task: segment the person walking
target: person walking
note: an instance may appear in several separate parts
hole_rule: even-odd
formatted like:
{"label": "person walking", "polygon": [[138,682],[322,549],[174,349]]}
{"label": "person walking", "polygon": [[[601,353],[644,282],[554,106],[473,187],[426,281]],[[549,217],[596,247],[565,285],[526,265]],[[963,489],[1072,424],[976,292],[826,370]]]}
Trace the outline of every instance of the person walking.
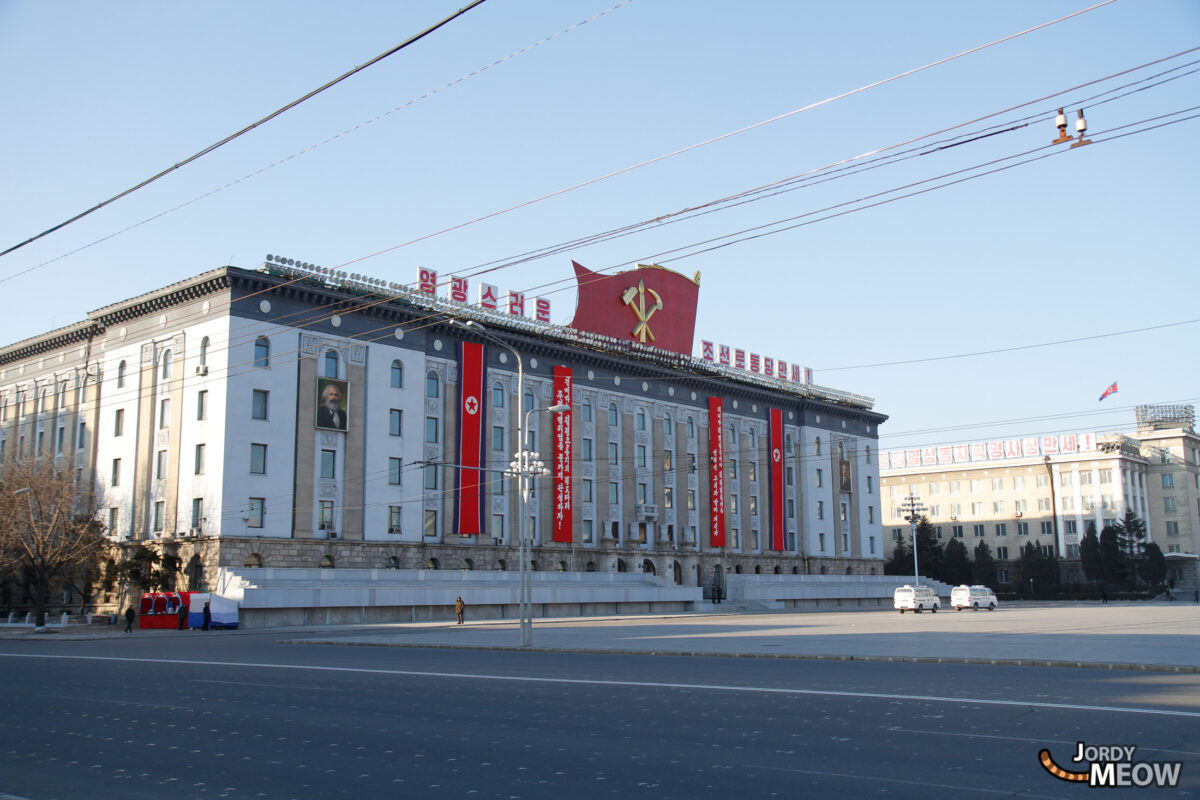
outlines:
{"label": "person walking", "polygon": [[1108,597],[1107,592],[1102,590],[1102,604],[1107,604],[1108,601]]}
{"label": "person walking", "polygon": [[178,630],[182,631],[187,628],[188,606],[181,602],[177,612],[178,616]]}
{"label": "person walking", "polygon": [[203,607],[203,619],[202,630],[207,631],[210,629],[211,621],[211,614],[210,603],[206,601]]}
{"label": "person walking", "polygon": [[465,603],[462,597],[458,596],[455,604],[455,608],[457,619],[457,624],[464,624],[464,617]]}
{"label": "person walking", "polygon": [[125,616],[126,622],[125,633],[132,633],[132,627],[136,617],[136,613],[132,606],[128,606],[124,616]]}

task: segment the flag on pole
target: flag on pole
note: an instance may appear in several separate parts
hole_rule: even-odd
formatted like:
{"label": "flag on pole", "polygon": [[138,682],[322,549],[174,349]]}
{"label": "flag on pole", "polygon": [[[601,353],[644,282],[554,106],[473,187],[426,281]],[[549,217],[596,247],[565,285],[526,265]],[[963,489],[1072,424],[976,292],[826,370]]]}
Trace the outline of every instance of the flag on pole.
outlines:
{"label": "flag on pole", "polygon": [[1118,385],[1116,381],[1103,392],[1098,401],[1102,401],[1109,396],[1118,392]]}

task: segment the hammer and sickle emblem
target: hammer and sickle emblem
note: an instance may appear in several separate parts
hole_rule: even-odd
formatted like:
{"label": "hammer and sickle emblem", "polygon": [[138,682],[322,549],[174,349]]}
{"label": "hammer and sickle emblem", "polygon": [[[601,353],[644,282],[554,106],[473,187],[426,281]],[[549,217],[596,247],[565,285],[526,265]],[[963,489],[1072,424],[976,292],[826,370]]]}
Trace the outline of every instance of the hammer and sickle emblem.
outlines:
{"label": "hammer and sickle emblem", "polygon": [[[664,305],[660,296],[654,289],[645,289],[643,281],[639,281],[638,287],[628,287],[622,295],[622,301],[631,308],[639,321],[633,330],[633,336],[644,344],[649,336],[650,341],[654,341],[655,337],[649,326],[649,320],[656,311],[663,309]],[[653,302],[647,309],[646,300],[647,293],[653,297]]]}

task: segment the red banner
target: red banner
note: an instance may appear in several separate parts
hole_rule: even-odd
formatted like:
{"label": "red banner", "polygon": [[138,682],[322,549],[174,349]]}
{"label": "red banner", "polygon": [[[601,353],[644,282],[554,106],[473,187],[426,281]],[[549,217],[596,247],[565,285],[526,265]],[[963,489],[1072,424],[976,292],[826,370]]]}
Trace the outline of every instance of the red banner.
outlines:
{"label": "red banner", "polygon": [[469,536],[483,533],[484,511],[483,473],[479,470],[484,466],[485,390],[486,349],[481,343],[461,342],[459,346],[459,420],[457,444],[457,459],[455,503],[455,529],[459,535]]}
{"label": "red banner", "polygon": [[713,547],[723,547],[726,543],[725,518],[725,472],[723,450],[723,400],[718,397],[709,397],[710,469],[710,503],[711,511],[710,542]]}
{"label": "red banner", "polygon": [[687,355],[692,354],[699,285],[699,272],[693,279],[656,265],[640,265],[636,269],[608,275],[591,271],[576,262],[572,262],[577,277],[578,293],[577,308],[570,327],[612,337],[622,341],[632,341]]}
{"label": "red banner", "polygon": [[[553,523],[553,541],[569,543],[573,541],[572,508],[572,410],[553,414],[553,500],[554,504]],[[555,405],[571,405],[573,377],[570,367],[554,366],[553,371],[553,396]]]}
{"label": "red banner", "polygon": [[783,445],[784,440],[782,410],[771,408],[769,418],[769,443],[770,455],[769,468],[771,549],[782,552],[785,548],[784,485],[785,467]]}

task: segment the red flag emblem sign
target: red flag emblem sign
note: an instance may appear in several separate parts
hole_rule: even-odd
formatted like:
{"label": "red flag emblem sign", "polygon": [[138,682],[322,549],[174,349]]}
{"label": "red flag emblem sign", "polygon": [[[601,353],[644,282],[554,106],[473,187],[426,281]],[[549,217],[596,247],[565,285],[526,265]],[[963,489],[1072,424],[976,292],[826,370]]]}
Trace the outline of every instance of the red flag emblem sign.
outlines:
{"label": "red flag emblem sign", "polygon": [[699,273],[691,278],[655,265],[639,265],[636,269],[609,275],[594,272],[572,261],[577,277],[578,301],[576,311],[570,327],[611,337],[619,340],[637,342],[686,355],[692,352],[699,284]]}

